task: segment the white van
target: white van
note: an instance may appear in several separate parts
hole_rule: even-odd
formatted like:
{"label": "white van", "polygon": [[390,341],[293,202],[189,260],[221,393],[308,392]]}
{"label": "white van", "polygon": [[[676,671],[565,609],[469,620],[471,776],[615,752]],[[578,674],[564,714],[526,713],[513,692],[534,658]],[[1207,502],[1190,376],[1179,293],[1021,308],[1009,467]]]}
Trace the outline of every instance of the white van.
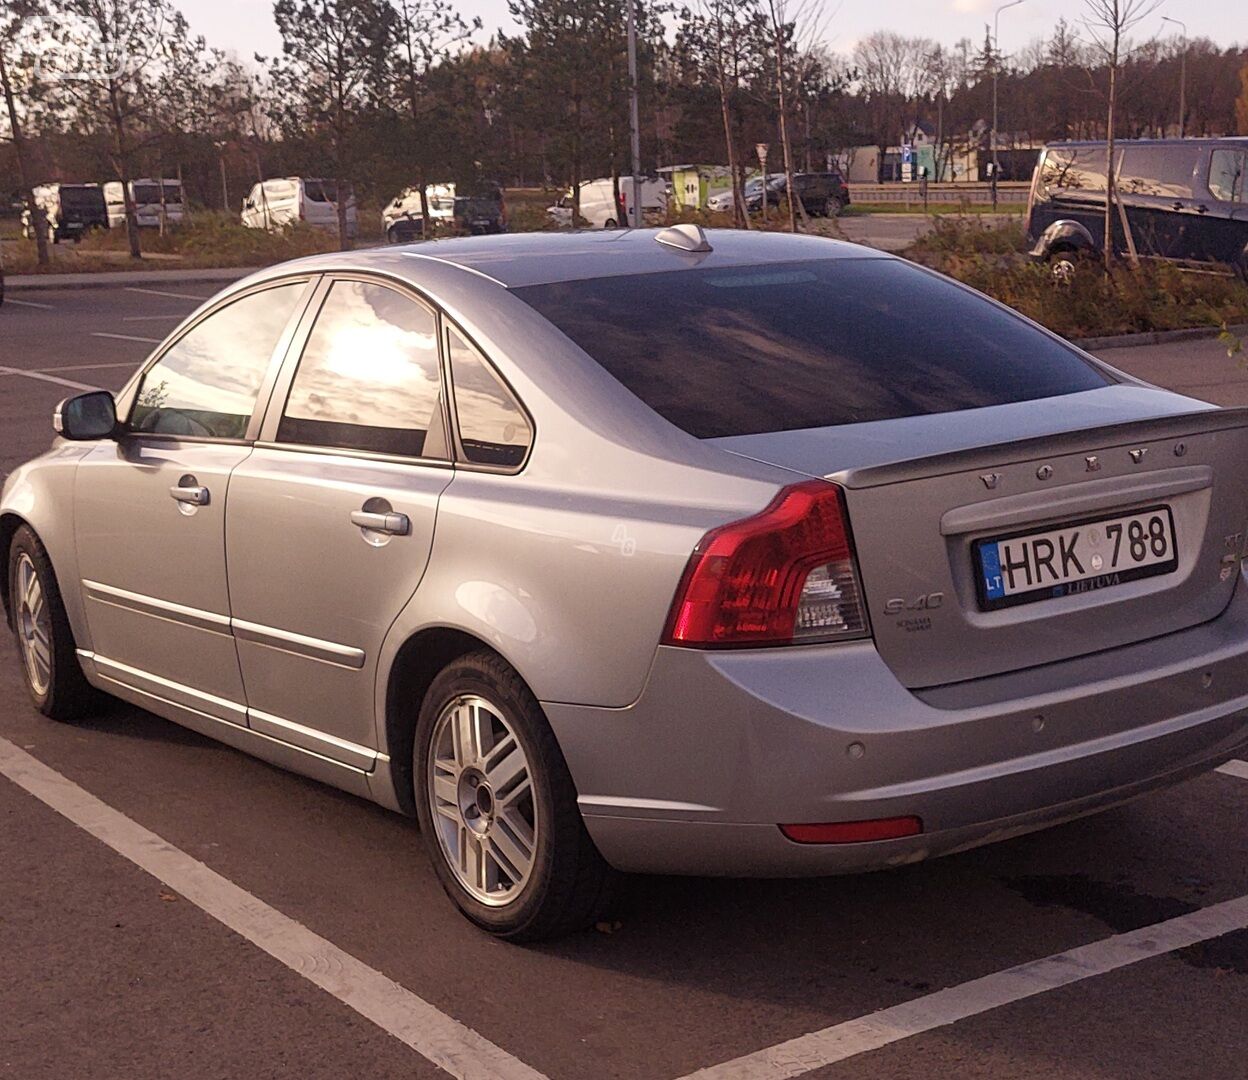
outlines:
{"label": "white van", "polygon": [[[241,221],[245,227],[274,231],[299,222],[318,228],[337,231],[338,225],[337,185],[333,179],[286,177],[265,180],[255,185],[243,202]],[[346,209],[348,238],[354,239],[357,233],[358,219],[355,197],[351,194],[348,198]]]}
{"label": "white van", "polygon": [[[580,214],[592,228],[609,229],[628,226],[631,221],[634,185],[631,177],[620,177],[619,184],[622,207],[615,202],[613,180],[609,178],[585,181],[580,184]],[[643,224],[661,224],[665,220],[668,207],[668,187],[664,180],[644,177],[640,183]],[[548,216],[559,225],[568,227],[572,225],[573,203],[570,190],[553,206],[547,209]]]}
{"label": "white van", "polygon": [[[408,187],[386,205],[382,212],[383,234],[390,243],[407,242],[424,237],[423,218],[419,187]],[[436,232],[439,225],[449,226],[453,222],[456,191],[455,183],[427,185],[426,194],[430,212],[431,235]]]}
{"label": "white van", "polygon": [[[130,181],[131,196],[134,203],[137,223],[141,227],[160,228],[163,219],[166,225],[180,224],[184,217],[183,193],[180,182],[175,179],[158,180],[145,178]],[[122,184],[119,180],[104,183],[103,188],[110,228],[124,227],[125,222],[125,210]]]}

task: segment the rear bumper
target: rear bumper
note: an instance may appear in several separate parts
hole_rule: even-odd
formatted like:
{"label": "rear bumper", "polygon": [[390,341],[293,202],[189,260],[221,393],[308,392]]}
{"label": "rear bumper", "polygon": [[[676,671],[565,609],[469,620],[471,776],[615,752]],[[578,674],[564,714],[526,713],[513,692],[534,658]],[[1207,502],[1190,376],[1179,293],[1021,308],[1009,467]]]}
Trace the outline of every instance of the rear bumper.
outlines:
{"label": "rear bumper", "polygon": [[[545,708],[569,764],[589,831],[609,863],[628,871],[743,876],[816,875],[874,869],[965,849],[1091,813],[1212,768],[1248,749],[1248,593],[1241,587],[1223,616],[1200,627],[1077,660],[917,693],[901,686],[870,643],[726,653],[660,648],[645,691],[632,707],[614,710],[547,703]],[[842,822],[911,815],[922,818],[925,832],[917,837],[864,844],[805,846],[783,838],[778,823]]]}

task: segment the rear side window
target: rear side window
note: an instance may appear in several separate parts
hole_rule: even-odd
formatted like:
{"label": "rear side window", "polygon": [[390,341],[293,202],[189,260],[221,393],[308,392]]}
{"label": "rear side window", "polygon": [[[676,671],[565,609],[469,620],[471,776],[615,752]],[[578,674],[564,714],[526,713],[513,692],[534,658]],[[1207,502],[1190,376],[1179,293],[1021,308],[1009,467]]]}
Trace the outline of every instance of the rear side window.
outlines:
{"label": "rear side window", "polygon": [[243,439],[262,383],[278,341],[306,285],[301,282],[250,294],[213,313],[185,334],[144,374],[130,421],[130,430],[165,435]]}
{"label": "rear side window", "polygon": [[1143,146],[1127,145],[1123,148],[1118,171],[1118,186],[1121,191],[1128,194],[1175,198],[1191,198],[1192,192],[1193,176],[1197,162],[1197,150],[1181,146]]}
{"label": "rear side window", "polygon": [[1075,393],[1105,386],[1108,380],[1074,350],[1006,310],[946,279],[898,260],[844,258],[724,269],[702,269],[547,284],[514,290],[655,411],[692,435],[707,438],[840,425],[968,409]]}
{"label": "rear side window", "polygon": [[[277,437],[279,442],[362,450],[407,457],[423,457],[430,425],[441,425],[439,358],[435,317],[428,308],[407,296],[382,285],[353,281],[334,282],[309,336],[289,393]],[[439,427],[438,446],[444,445]]]}
{"label": "rear side window", "polygon": [[521,465],[533,435],[527,418],[505,385],[474,349],[451,326],[446,333],[454,387],[454,398],[463,458],[475,464],[512,468]]}
{"label": "rear side window", "polygon": [[1210,190],[1214,197],[1223,202],[1248,202],[1248,186],[1245,179],[1245,167],[1248,163],[1248,153],[1239,150],[1217,149],[1212,152],[1209,185]]}

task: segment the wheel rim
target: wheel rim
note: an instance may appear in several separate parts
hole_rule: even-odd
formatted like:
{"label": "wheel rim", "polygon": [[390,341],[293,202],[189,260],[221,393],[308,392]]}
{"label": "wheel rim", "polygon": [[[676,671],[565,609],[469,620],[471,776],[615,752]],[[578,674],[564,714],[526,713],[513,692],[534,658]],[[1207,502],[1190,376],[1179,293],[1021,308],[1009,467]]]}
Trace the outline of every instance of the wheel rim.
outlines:
{"label": "wheel rim", "polygon": [[480,696],[462,695],[447,703],[434,726],[426,784],[431,815],[443,856],[461,886],[477,901],[492,906],[503,906],[515,900],[532,875],[539,827],[534,800],[530,765],[518,738],[499,708]]}
{"label": "wheel rim", "polygon": [[36,569],[29,555],[23,552],[18,559],[16,577],[18,639],[28,679],[33,690],[41,696],[47,693],[51,677],[51,621],[47,601]]}

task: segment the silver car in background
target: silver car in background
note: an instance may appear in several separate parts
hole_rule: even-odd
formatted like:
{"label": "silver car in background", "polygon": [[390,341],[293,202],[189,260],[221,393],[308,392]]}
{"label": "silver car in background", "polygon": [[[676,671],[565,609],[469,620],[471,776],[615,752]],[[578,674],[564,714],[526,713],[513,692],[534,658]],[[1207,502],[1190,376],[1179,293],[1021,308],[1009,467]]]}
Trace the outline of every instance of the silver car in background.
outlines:
{"label": "silver car in background", "polygon": [[1248,589],[1242,588],[1248,416],[1135,382],[968,288],[889,256],[819,238],[677,227],[601,234],[495,236],[317,257],[267,269],[227,289],[181,324],[119,394],[90,393],[61,404],[53,449],[8,477],[0,504],[0,550],[8,554],[3,596],[35,705],[57,720],[85,716],[101,690],[266,759],[416,817],[446,892],[478,926],[519,941],[584,926],[602,910],[616,871],[722,875],[814,875],[894,866],[1000,839],[1107,807],[1222,763],[1248,744]]}

